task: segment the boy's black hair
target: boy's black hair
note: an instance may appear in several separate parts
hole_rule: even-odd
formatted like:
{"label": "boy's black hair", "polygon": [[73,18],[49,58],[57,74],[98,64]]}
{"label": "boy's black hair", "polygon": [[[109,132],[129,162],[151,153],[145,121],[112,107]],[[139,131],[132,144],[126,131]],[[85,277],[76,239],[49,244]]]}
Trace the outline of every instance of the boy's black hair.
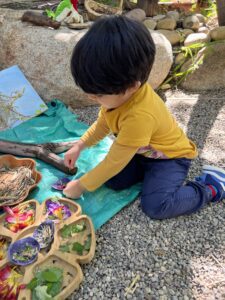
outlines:
{"label": "boy's black hair", "polygon": [[76,84],[82,88],[84,92],[92,94],[116,94],[123,93],[137,81],[141,81],[141,84],[146,83],[153,64],[155,55],[155,46],[149,31],[142,23],[135,21],[123,16],[111,16],[102,18],[95,22],[86,34],[78,42],[74,49],[71,60],[71,71]]}

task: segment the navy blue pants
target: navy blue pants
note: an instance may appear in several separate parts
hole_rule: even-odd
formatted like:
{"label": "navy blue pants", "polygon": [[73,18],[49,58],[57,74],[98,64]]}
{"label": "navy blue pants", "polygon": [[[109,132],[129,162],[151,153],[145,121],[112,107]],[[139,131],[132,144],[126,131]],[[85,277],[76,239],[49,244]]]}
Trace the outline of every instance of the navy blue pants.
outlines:
{"label": "navy blue pants", "polygon": [[143,211],[150,217],[156,219],[161,219],[170,218],[185,214],[190,214],[198,210],[212,199],[211,190],[203,184],[193,181],[188,181],[185,185],[184,182],[191,164],[191,160],[186,158],[172,159],[152,159],[136,154],[126,167],[119,173],[108,181],[105,183],[108,187],[115,190],[119,190],[127,188],[136,183],[141,181],[143,182],[141,194],[141,206]]}

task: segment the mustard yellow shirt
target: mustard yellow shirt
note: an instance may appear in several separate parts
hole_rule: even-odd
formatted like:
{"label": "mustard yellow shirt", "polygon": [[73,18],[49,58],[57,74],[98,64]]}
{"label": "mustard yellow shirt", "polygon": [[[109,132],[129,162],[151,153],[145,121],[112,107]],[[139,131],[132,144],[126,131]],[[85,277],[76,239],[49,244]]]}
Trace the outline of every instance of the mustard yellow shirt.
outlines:
{"label": "mustard yellow shirt", "polygon": [[154,91],[147,82],[126,102],[116,108],[111,110],[101,107],[98,118],[96,121],[80,139],[89,147],[97,143],[107,135],[112,132],[116,138],[104,160],[89,172],[80,178],[81,183],[87,190],[92,191],[117,174],[126,166],[135,154],[139,154],[151,158],[159,159],[182,158],[194,158],[197,154],[197,150],[195,144],[189,140],[181,128],[180,128],[163,101]]}

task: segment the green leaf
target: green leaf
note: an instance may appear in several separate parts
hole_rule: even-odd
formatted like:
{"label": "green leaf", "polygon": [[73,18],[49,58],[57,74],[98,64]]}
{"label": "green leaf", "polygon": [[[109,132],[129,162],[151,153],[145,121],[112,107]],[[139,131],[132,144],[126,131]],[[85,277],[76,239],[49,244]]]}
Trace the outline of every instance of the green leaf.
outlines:
{"label": "green leaf", "polygon": [[54,11],[53,11],[50,9],[46,9],[45,11],[48,17],[53,19],[54,20],[55,19],[55,15]]}
{"label": "green leaf", "polygon": [[45,282],[42,276],[42,271],[39,271],[35,273],[35,277],[36,277],[38,281],[38,285],[41,285]]}
{"label": "green leaf", "polygon": [[85,224],[83,223],[79,224],[73,224],[72,227],[72,233],[78,233],[84,231],[86,228]]}
{"label": "green leaf", "polygon": [[59,250],[62,252],[70,252],[70,244],[66,243],[68,244],[60,245]]}
{"label": "green leaf", "polygon": [[36,287],[38,286],[38,280],[35,276],[29,283],[29,285],[28,283],[26,287],[31,290],[32,290]]}
{"label": "green leaf", "polygon": [[75,242],[74,244],[73,242],[72,250],[75,251],[80,255],[82,255],[83,254],[84,246],[81,244],[77,242]]}
{"label": "green leaf", "polygon": [[61,229],[60,233],[62,237],[63,238],[67,238],[72,236],[71,227],[71,225],[66,225],[66,223],[62,229]]}
{"label": "green leaf", "polygon": [[53,299],[56,295],[60,293],[62,287],[63,277],[63,270],[57,267],[50,267],[36,272],[35,277],[26,287],[32,290],[32,300],[48,300]]}
{"label": "green leaf", "polygon": [[52,296],[47,293],[47,286],[37,286],[35,289],[35,291],[37,299],[42,300],[49,300],[53,299]]}
{"label": "green leaf", "polygon": [[42,272],[42,276],[45,281],[50,282],[57,282],[62,277],[62,273],[63,271],[61,269],[57,268],[50,268],[48,269],[47,269],[43,271]]}
{"label": "green leaf", "polygon": [[57,282],[51,283],[49,283],[48,286],[47,292],[53,297],[60,293],[62,286],[62,280]]}
{"label": "green leaf", "polygon": [[35,288],[33,291],[32,289],[32,294],[31,299],[34,300],[39,300],[36,295]]}
{"label": "green leaf", "polygon": [[91,247],[91,235],[88,235],[88,236],[84,244],[84,250],[89,251]]}
{"label": "green leaf", "polygon": [[62,238],[66,238],[71,237],[73,233],[78,233],[84,231],[86,229],[86,225],[83,223],[79,224],[74,224],[66,225],[66,223],[62,229],[61,229],[60,233],[62,237]]}

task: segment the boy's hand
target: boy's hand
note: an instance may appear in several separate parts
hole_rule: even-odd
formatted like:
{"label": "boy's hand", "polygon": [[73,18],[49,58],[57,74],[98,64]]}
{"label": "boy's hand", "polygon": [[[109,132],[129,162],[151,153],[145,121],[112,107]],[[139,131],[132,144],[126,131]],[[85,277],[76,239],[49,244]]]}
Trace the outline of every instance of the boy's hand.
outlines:
{"label": "boy's hand", "polygon": [[81,151],[85,148],[85,145],[83,141],[80,140],[76,142],[73,147],[66,152],[64,158],[64,162],[65,166],[71,169],[73,169],[77,160],[79,156]]}
{"label": "boy's hand", "polygon": [[69,198],[76,199],[80,197],[84,191],[85,190],[81,184],[79,180],[75,180],[70,182],[69,182],[66,187],[63,191],[63,193],[65,196]]}

